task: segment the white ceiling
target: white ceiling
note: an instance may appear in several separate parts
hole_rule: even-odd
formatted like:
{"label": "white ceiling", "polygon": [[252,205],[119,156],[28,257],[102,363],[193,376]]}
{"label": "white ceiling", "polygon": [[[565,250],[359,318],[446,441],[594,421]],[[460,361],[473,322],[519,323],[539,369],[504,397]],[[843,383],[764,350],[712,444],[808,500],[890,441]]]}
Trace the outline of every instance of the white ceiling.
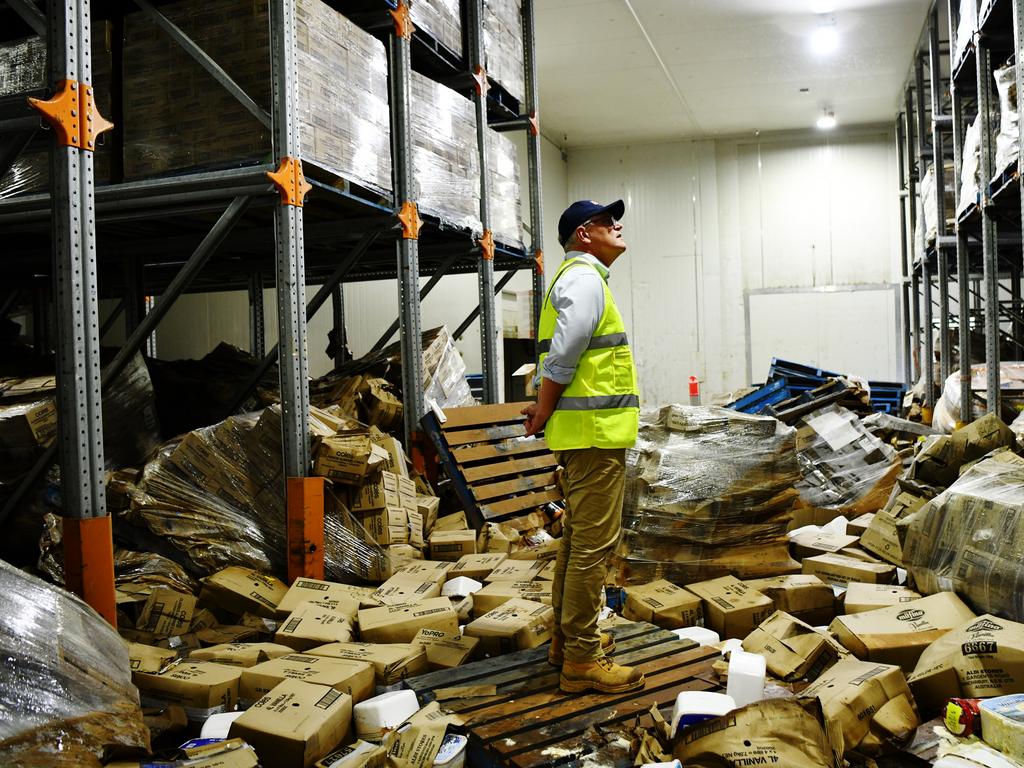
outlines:
{"label": "white ceiling", "polygon": [[[575,147],[688,137],[693,138],[812,127],[826,105],[833,108],[841,126],[893,121],[915,46],[925,21],[929,0],[535,0],[538,72],[543,133],[560,146]],[[840,39],[839,50],[823,57],[811,52],[809,39],[822,14],[833,20]]]}

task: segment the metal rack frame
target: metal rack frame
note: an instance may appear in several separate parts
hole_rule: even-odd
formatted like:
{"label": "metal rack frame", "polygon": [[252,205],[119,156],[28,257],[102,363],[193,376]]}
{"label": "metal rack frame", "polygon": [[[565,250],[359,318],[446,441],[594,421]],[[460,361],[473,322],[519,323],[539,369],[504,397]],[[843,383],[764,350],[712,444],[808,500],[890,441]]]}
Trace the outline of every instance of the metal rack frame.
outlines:
{"label": "metal rack frame", "polygon": [[[522,0],[526,94],[523,108],[486,75],[483,66],[483,0],[467,0],[470,20],[468,66],[411,24],[404,0],[371,0],[363,27],[385,40],[388,53],[394,204],[342,180],[305,177],[299,155],[296,104],[295,0],[269,0],[272,109],[269,116],[193,41],[146,0],[134,2],[271,131],[274,163],[112,184],[94,189],[92,147],[52,145],[52,192],[0,199],[0,230],[19,258],[8,265],[13,276],[38,272],[48,234],[52,233],[60,436],[0,513],[2,522],[59,453],[62,466],[62,491],[68,520],[102,520],[98,539],[110,550],[110,519],[105,508],[100,392],[149,338],[174,301],[184,292],[233,289],[248,291],[251,353],[262,358],[259,374],[279,360],[282,413],[282,449],[286,477],[305,478],[310,466],[306,436],[309,400],[306,325],[314,313],[331,297],[336,364],[344,358],[344,304],[340,285],[345,281],[395,278],[400,315],[379,346],[399,331],[405,402],[405,437],[413,447],[424,410],[420,341],[420,302],[444,274],[477,271],[480,289],[479,307],[456,329],[456,339],[480,315],[486,402],[498,400],[495,295],[518,270],[533,270],[535,321],[543,292],[541,171],[532,0]],[[467,92],[474,82],[484,237],[479,241],[433,217],[420,218],[412,193],[409,79],[414,67]],[[33,0],[9,0],[0,11],[8,37],[38,33],[49,41],[52,91],[62,80],[91,85],[90,0],[49,1],[45,18]],[[496,130],[528,130],[528,182],[532,226],[530,255],[494,241],[489,229],[487,147],[489,125]],[[113,620],[112,551],[97,555],[85,526],[76,526],[65,539],[86,538],[78,560],[69,559],[69,583]],[[0,177],[37,133],[40,121],[18,99],[0,103]],[[113,362],[100,371],[98,301],[101,294],[121,299],[105,331],[123,314],[129,336]],[[269,276],[269,259],[251,257],[258,244],[272,242],[280,344],[268,353],[263,350],[263,290]],[[124,252],[143,251],[148,262],[112,269],[95,243],[100,232]],[[75,582],[88,560],[91,570],[109,571],[96,592]],[[14,283],[2,306],[8,312],[26,286]],[[146,313],[140,297],[158,293],[159,301]],[[307,304],[306,284],[319,287]],[[506,274],[495,284],[494,268]],[[432,277],[420,290],[420,275]],[[181,250],[193,250],[182,264]]]}
{"label": "metal rack frame", "polygon": [[[982,1],[977,0],[979,22],[960,61],[952,61],[960,9],[959,0],[938,0],[931,6],[904,93],[904,107],[896,118],[904,304],[903,347],[904,360],[913,360],[913,380],[924,379],[926,410],[934,409],[936,384],[942,385],[952,372],[951,328],[957,327],[961,392],[958,419],[962,424],[971,420],[971,325],[985,329],[986,405],[989,412],[1000,414],[999,362],[1001,341],[1008,340],[1024,351],[1024,320],[1021,297],[1022,245],[1020,226],[1007,225],[1007,209],[1022,213],[1021,177],[1015,168],[994,168],[994,134],[991,118],[994,67],[1013,54],[1018,62],[1024,41],[1018,0],[991,0],[982,14]],[[954,212],[962,208],[960,183],[966,127],[976,115],[980,116],[981,198],[957,216],[951,232],[946,222],[944,160],[953,159]],[[919,188],[929,163],[934,163],[936,183],[937,235],[922,254],[914,252]],[[939,382],[934,381],[933,337],[939,332]],[[946,14],[948,29],[941,29],[940,12]],[[945,64],[951,70],[948,82],[941,75]],[[1018,67],[1017,85],[1024,86],[1024,75]]]}

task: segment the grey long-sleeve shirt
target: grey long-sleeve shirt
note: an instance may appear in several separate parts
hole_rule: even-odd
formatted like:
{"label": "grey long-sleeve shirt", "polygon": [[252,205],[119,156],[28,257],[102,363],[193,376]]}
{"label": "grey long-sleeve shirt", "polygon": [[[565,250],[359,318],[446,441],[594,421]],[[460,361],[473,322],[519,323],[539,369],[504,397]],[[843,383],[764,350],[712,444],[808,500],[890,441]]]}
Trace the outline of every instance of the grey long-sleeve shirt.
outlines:
{"label": "grey long-sleeve shirt", "polygon": [[585,252],[571,251],[566,254],[565,259],[579,259],[593,265],[597,271],[580,267],[568,269],[555,282],[550,294],[550,301],[558,316],[549,351],[545,358],[537,381],[542,376],[560,384],[571,383],[582,352],[587,348],[605,310],[604,284],[610,271],[594,256]]}

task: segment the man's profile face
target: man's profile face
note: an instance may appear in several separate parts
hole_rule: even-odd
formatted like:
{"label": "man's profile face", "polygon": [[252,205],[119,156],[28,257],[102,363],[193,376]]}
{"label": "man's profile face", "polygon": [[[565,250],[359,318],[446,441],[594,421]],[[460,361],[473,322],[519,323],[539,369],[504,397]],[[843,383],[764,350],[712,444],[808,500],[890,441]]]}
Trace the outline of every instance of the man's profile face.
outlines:
{"label": "man's profile face", "polygon": [[608,264],[627,249],[622,233],[622,224],[618,222],[609,214],[602,214],[584,223],[577,231],[580,239],[590,245],[591,252],[603,262]]}

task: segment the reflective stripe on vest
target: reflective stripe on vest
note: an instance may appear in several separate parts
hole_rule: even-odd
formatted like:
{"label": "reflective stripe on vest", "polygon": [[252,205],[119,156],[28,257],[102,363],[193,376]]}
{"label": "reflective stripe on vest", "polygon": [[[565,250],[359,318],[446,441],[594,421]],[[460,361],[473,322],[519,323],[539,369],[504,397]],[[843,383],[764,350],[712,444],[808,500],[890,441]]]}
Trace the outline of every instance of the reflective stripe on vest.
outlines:
{"label": "reflective stripe on vest", "polygon": [[[638,425],[639,401],[635,369],[622,317],[615,304],[614,299],[602,275],[602,286],[604,293],[604,310],[591,339],[581,354],[573,377],[558,400],[545,428],[545,439],[552,450],[569,450],[594,447],[612,449],[631,447],[635,443]],[[563,263],[555,275],[545,297],[538,328],[538,369],[543,371],[543,362],[551,348],[551,341],[558,319],[558,312],[550,303],[551,292],[558,279],[569,269],[591,269],[601,274],[594,264],[578,258],[571,258]]]}

